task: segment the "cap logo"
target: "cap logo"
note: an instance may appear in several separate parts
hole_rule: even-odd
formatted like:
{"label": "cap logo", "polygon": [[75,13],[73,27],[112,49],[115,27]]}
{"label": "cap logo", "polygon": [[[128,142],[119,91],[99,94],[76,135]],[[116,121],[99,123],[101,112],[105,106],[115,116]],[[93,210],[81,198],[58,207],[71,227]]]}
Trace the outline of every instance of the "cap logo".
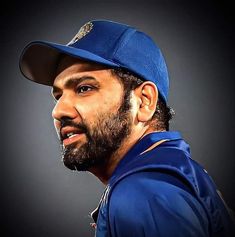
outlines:
{"label": "cap logo", "polygon": [[93,26],[94,25],[90,22],[87,23],[81,27],[79,31],[69,43],[68,45],[73,44],[85,36],[92,30]]}

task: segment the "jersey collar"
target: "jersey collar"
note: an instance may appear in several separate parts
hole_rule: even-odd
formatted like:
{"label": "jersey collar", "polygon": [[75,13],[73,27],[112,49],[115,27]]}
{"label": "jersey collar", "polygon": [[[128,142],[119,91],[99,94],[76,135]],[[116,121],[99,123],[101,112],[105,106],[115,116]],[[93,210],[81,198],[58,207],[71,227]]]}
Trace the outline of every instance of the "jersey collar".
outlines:
{"label": "jersey collar", "polygon": [[127,164],[133,160],[137,156],[143,152],[155,143],[161,141],[161,140],[165,140],[169,141],[181,139],[181,134],[177,131],[165,131],[161,132],[155,132],[148,134],[138,141],[137,142],[127,153],[119,163],[113,173],[110,179],[109,183],[112,183],[113,180],[115,180],[115,178]]}

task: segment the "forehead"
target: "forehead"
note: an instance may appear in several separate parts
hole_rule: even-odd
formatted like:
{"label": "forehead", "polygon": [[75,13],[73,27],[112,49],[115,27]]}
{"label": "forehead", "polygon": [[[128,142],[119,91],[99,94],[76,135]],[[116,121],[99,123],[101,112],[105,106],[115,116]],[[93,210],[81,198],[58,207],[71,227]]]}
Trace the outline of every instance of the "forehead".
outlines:
{"label": "forehead", "polygon": [[68,56],[62,56],[60,60],[56,69],[56,76],[54,81],[53,86],[57,86],[57,85],[62,83],[69,79],[71,77],[75,75],[79,76],[80,74],[81,76],[84,74],[95,75],[106,74],[110,76],[110,77],[114,74],[111,74],[111,69],[107,66],[91,62],[86,61]]}

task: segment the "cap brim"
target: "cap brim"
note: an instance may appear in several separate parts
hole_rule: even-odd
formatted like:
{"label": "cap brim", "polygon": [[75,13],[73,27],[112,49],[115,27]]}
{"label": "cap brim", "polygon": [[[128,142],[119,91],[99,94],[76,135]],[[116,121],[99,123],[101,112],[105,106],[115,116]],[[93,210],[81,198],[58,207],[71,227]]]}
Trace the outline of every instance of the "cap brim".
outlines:
{"label": "cap brim", "polygon": [[55,73],[59,58],[61,54],[65,54],[82,59],[102,64],[112,67],[119,67],[119,65],[83,49],[74,48],[70,46],[57,44],[49,42],[43,41],[34,41],[27,45],[24,49],[21,55],[19,63],[20,69],[23,75],[28,79],[36,82],[42,84],[52,86],[55,78]]}

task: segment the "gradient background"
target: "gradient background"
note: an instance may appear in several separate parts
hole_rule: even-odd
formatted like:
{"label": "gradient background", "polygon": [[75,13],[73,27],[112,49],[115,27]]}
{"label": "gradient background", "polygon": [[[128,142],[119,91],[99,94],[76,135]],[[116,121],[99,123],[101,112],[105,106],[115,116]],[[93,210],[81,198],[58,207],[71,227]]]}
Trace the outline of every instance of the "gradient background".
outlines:
{"label": "gradient background", "polygon": [[222,5],[207,1],[196,1],[189,3],[178,1],[76,1],[72,2],[67,0],[62,3],[48,0],[46,3],[33,1],[27,4],[11,2],[11,7],[2,3],[1,38],[1,95],[3,103],[1,118],[1,130],[3,134],[1,138],[1,187],[1,228],[4,232],[4,237],[12,236],[37,237],[65,236],[70,237],[74,236],[89,237],[95,234],[88,224],[92,221],[89,216],[89,212],[96,207],[104,187],[94,176],[88,173],[82,173],[72,172],[64,167],[61,161],[59,144],[53,126],[51,111],[53,107],[53,102],[50,96],[50,88],[24,80],[18,69],[18,58],[24,46],[30,41],[40,39],[62,43],[68,43],[83,24],[92,19],[108,19],[125,23],[132,25],[151,35],[163,51],[168,65],[171,82],[169,104],[176,110],[176,115],[171,124],[171,129],[181,131],[185,139],[191,145],[192,157],[206,168],[217,184],[229,206],[235,209],[235,189],[234,140],[234,63],[234,27],[232,14],[234,10],[226,0]]}

